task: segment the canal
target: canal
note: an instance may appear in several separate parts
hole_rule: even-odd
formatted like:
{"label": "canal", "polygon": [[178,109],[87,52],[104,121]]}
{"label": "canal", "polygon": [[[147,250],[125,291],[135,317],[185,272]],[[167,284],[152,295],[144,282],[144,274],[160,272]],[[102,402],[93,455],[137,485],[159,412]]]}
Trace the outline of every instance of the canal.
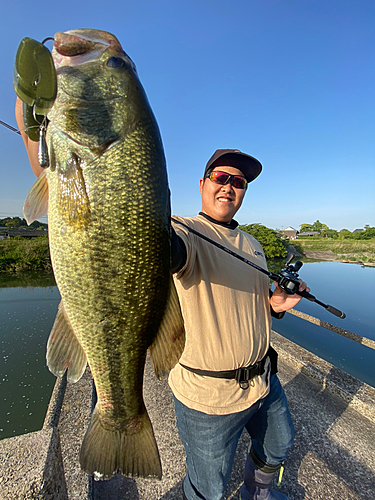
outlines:
{"label": "canal", "polygon": [[[41,428],[55,379],[45,366],[45,352],[47,339],[56,314],[60,296],[51,274],[39,274],[19,277],[0,276],[0,439],[34,431]],[[318,305],[303,299],[296,308],[301,311],[361,335],[375,340],[375,330],[373,324],[372,309],[374,302],[373,284],[375,276],[375,268],[365,267],[358,265],[333,262],[306,262],[300,271],[300,277],[309,284],[312,293],[320,300],[345,312],[347,316],[344,320],[337,318]],[[375,387],[375,351],[287,313],[283,320],[273,320],[273,329],[282,335],[363,381]]]}

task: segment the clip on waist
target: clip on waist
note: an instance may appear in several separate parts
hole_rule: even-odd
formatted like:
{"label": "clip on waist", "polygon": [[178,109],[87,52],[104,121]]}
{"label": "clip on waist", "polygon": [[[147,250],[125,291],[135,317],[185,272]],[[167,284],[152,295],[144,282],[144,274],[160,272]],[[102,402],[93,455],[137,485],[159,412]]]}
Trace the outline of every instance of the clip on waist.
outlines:
{"label": "clip on waist", "polygon": [[235,379],[239,384],[242,389],[247,389],[249,386],[249,381],[255,377],[263,374],[265,370],[265,363],[268,356],[266,355],[262,360],[253,365],[246,367],[241,367],[237,369],[230,370],[224,371],[217,371],[203,370],[190,367],[180,363],[181,366],[189,371],[202,376],[207,376],[217,378],[231,379]]}

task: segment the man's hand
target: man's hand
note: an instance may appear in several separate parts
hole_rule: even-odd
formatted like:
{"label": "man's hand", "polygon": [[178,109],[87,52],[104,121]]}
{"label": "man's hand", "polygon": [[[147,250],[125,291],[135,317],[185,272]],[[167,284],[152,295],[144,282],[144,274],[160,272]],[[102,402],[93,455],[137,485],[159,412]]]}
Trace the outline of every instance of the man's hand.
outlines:
{"label": "man's hand", "polygon": [[[275,288],[273,294],[270,298],[270,305],[274,312],[278,313],[286,311],[295,307],[302,298],[300,295],[296,294],[291,295],[280,289],[277,282],[274,282]],[[299,279],[300,283],[299,291],[303,291],[310,292],[310,290],[307,286],[306,283]]]}
{"label": "man's hand", "polygon": [[34,174],[38,177],[43,171],[39,164],[38,157],[38,142],[32,141],[27,135],[24,131],[24,126],[22,108],[22,101],[17,97],[15,109],[15,114],[18,126],[25,144],[30,163]]}

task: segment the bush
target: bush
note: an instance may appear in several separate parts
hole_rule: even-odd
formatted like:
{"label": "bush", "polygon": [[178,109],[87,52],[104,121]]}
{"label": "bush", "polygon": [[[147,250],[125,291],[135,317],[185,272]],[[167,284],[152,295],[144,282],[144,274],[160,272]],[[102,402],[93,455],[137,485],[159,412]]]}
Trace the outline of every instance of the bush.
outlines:
{"label": "bush", "polygon": [[252,235],[261,244],[267,259],[274,258],[282,258],[286,256],[287,252],[286,248],[289,242],[289,240],[284,241],[276,235],[276,231],[257,223],[258,224],[240,225],[239,228],[245,232]]}
{"label": "bush", "polygon": [[0,272],[6,272],[11,273],[28,271],[47,270],[51,269],[51,264],[49,252],[48,237],[46,236],[42,236],[34,239],[14,238],[0,241]]}

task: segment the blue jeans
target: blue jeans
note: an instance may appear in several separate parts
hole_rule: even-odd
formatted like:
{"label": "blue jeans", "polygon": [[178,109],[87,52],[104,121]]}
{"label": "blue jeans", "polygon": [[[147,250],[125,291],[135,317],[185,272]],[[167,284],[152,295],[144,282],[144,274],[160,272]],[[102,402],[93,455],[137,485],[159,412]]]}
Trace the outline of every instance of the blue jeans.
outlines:
{"label": "blue jeans", "polygon": [[183,485],[187,500],[220,500],[224,494],[230,475],[239,438],[245,427],[251,436],[252,446],[257,455],[266,463],[270,465],[279,465],[285,460],[288,451],[293,442],[294,434],[294,429],[285,394],[277,376],[273,375],[270,381],[270,392],[266,397],[258,401],[249,408],[241,412],[225,415],[212,415],[189,409],[174,397],[178,431],[186,453],[187,472]]}

